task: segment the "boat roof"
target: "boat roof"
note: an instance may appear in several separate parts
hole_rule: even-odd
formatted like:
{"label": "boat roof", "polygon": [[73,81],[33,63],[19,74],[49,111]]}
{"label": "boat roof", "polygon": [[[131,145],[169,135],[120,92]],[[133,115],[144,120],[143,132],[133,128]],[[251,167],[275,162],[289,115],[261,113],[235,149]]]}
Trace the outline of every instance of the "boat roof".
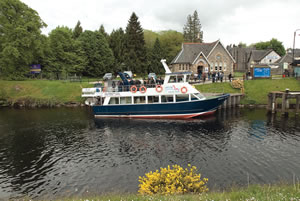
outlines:
{"label": "boat roof", "polygon": [[174,72],[170,73],[164,73],[167,75],[183,75],[187,74],[188,75],[193,73],[191,72]]}

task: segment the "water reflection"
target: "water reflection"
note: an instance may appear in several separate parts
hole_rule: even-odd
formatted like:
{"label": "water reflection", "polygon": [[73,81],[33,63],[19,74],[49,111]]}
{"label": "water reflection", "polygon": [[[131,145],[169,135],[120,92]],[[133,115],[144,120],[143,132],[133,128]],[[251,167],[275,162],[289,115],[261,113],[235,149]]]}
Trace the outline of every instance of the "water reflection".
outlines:
{"label": "water reflection", "polygon": [[62,109],[40,110],[1,110],[0,115],[0,199],[12,198],[27,195],[33,198],[41,198],[50,199],[61,196],[83,195],[89,193],[114,192],[136,192],[138,185],[138,177],[151,170],[155,170],[161,167],[174,164],[185,166],[190,163],[198,167],[202,175],[209,178],[209,187],[221,188],[235,184],[244,185],[249,183],[269,183],[283,180],[292,181],[293,174],[299,179],[300,130],[297,118],[283,119],[279,117],[274,118],[267,116],[265,110],[233,110],[219,111],[216,115],[203,118],[188,120],[146,120],[124,119],[94,119],[89,111],[84,109]]}

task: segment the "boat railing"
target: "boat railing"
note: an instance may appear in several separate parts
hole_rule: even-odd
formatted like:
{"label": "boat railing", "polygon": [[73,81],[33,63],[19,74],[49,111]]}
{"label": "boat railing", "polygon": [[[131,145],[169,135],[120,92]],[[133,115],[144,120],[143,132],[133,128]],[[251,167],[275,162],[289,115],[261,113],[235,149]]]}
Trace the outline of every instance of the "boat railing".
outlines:
{"label": "boat railing", "polygon": [[135,92],[140,91],[144,91],[148,89],[149,88],[156,88],[159,84],[153,83],[155,84],[149,84],[143,85],[145,84],[126,85],[117,85],[113,87],[114,86],[108,87],[101,87],[101,91],[104,92],[127,92],[131,91]]}

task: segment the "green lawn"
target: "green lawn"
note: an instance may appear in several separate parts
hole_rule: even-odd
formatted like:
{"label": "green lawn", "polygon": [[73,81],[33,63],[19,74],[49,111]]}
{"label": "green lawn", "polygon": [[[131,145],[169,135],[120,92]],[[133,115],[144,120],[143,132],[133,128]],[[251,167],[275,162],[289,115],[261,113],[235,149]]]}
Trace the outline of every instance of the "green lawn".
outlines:
{"label": "green lawn", "polygon": [[229,190],[225,191],[212,191],[207,193],[199,194],[172,195],[152,195],[154,196],[146,195],[146,196],[135,194],[111,194],[96,196],[86,196],[79,198],[74,197],[70,198],[63,198],[58,200],[67,201],[81,201],[83,200],[96,201],[100,200],[105,201],[111,200],[109,201],[146,201],[150,200],[161,201],[192,201],[196,200],[219,201],[224,201],[228,200],[233,201],[241,201],[239,200],[248,201],[283,201],[287,200],[290,201],[300,201],[300,193],[299,184],[295,185],[253,185],[249,187],[243,188],[233,188]]}
{"label": "green lawn", "polygon": [[[289,87],[290,91],[300,91],[300,81],[297,80],[293,78],[287,78],[283,79],[267,79],[251,80],[247,80],[244,82],[245,92],[245,96],[243,100],[240,102],[243,104],[267,104],[268,100],[267,96],[269,92],[274,91],[284,91],[287,87],[288,89]],[[214,83],[212,84],[200,85],[196,85],[196,90],[197,88],[200,92],[207,93],[209,92],[214,93],[240,93],[240,90],[236,89],[233,89],[230,84],[231,83]]]}
{"label": "green lawn", "polygon": [[57,103],[76,102],[82,102],[81,93],[81,88],[91,86],[86,82],[72,82],[58,81],[38,80],[16,81],[6,81],[0,80],[0,97],[8,100],[12,102],[16,102],[17,100],[24,99],[32,99],[41,101],[46,100],[51,100]]}

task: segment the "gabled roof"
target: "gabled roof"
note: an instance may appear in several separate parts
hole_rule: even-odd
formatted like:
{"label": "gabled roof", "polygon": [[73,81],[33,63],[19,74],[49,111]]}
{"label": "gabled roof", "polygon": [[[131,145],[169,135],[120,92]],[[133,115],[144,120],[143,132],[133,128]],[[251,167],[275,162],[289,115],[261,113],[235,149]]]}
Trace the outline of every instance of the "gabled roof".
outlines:
{"label": "gabled roof", "polygon": [[252,50],[251,53],[252,59],[257,62],[261,61],[263,58],[273,51],[274,50]]}
{"label": "gabled roof", "polygon": [[179,53],[173,60],[171,63],[171,64],[176,63],[187,63],[192,64],[195,60],[200,54],[202,52],[203,55],[207,57],[210,53],[212,49],[216,46],[219,41],[218,39],[217,41],[210,43],[183,43],[182,45],[182,49]]}
{"label": "gabled roof", "polygon": [[280,63],[284,62],[291,63],[293,62],[293,58],[292,55],[288,54],[286,54],[278,60],[277,59],[276,63]]}

